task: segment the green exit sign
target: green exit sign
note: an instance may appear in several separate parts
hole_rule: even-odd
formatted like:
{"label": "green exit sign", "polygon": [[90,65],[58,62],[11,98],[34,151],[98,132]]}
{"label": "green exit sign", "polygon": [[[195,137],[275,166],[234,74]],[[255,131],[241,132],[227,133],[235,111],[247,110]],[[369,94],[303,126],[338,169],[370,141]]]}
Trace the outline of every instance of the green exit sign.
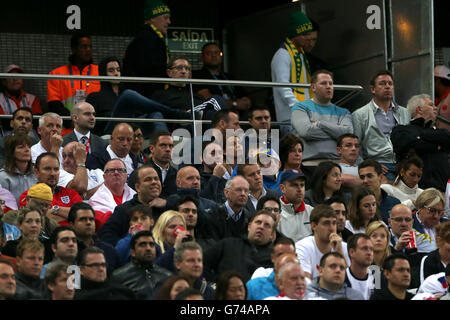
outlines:
{"label": "green exit sign", "polygon": [[203,45],[206,43],[214,41],[214,30],[211,28],[185,28],[181,27],[173,28],[168,27],[168,33],[166,39],[166,43],[168,47],[171,52],[190,53],[200,53]]}

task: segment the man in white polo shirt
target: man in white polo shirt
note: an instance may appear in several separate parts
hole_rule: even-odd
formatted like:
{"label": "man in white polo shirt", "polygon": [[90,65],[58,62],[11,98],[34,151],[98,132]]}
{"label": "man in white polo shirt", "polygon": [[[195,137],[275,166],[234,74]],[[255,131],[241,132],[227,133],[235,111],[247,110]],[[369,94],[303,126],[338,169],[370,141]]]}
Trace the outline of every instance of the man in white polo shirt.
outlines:
{"label": "man in white polo shirt", "polygon": [[37,131],[41,138],[41,140],[37,143],[31,147],[32,162],[35,163],[37,158],[40,154],[48,152],[52,152],[56,154],[59,159],[61,169],[62,167],[62,144],[63,140],[62,135],[62,118],[56,113],[49,112],[42,115],[39,119],[39,125]]}

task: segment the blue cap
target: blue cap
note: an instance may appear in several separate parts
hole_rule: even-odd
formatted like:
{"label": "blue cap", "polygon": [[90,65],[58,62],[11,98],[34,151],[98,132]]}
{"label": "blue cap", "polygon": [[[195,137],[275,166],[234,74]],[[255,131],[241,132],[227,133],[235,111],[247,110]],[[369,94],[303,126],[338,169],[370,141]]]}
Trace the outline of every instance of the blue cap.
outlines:
{"label": "blue cap", "polygon": [[285,182],[286,181],[291,181],[301,178],[305,181],[306,181],[306,178],[304,174],[297,170],[287,170],[283,172],[282,171],[282,175],[280,181],[281,184]]}

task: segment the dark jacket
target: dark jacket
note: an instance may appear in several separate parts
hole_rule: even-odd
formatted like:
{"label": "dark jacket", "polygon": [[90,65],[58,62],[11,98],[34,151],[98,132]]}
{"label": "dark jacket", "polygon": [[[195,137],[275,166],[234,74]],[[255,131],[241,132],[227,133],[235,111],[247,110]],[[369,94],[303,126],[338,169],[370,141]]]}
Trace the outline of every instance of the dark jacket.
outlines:
{"label": "dark jacket", "polygon": [[241,216],[238,221],[234,221],[228,214],[225,204],[218,206],[211,216],[211,237],[217,241],[229,237],[241,237],[246,235],[248,231],[247,228],[249,223],[252,216],[244,206]]}
{"label": "dark jacket", "polygon": [[158,175],[161,182],[162,188],[161,194],[160,197],[165,199],[171,195],[177,193],[176,179],[177,173],[178,171],[171,165],[169,165],[169,168],[163,184],[162,181],[162,175],[161,170],[154,162],[150,157],[147,163],[147,164],[151,165],[156,171]]}
{"label": "dark jacket", "polygon": [[431,122],[426,123],[422,117],[411,121],[409,125],[395,126],[391,134],[391,140],[393,145],[393,149],[397,158],[397,162],[402,160],[412,151],[416,153],[424,162],[423,174],[422,178],[419,182],[419,187],[423,189],[434,187],[445,192],[447,182],[450,177],[450,166],[448,160],[448,154],[450,151],[450,132],[445,129],[436,129],[431,126]]}
{"label": "dark jacket", "polygon": [[387,225],[389,225],[388,220],[390,216],[390,210],[396,205],[401,203],[400,200],[394,197],[389,195],[382,189],[381,188],[382,200],[378,207],[380,211],[383,222]]}
{"label": "dark jacket", "polygon": [[155,264],[147,265],[141,264],[134,260],[133,261],[114,271],[112,278],[115,281],[131,289],[136,295],[137,299],[148,300],[152,297],[154,288],[159,281],[172,275],[173,273]]}
{"label": "dark jacket", "polygon": [[200,171],[201,183],[201,196],[217,203],[225,203],[227,199],[224,194],[224,191],[227,180],[223,178],[215,176],[211,173],[207,173],[202,170]]}
{"label": "dark jacket", "polygon": [[[110,244],[115,247],[118,241],[127,235],[130,225],[130,218],[128,212],[129,209],[135,205],[142,204],[138,199],[138,194],[135,194],[132,199],[116,207],[113,213],[110,217],[100,229],[97,233],[100,239]],[[162,210],[158,208],[152,208],[153,216],[155,220],[162,212]]]}
{"label": "dark jacket", "polygon": [[81,277],[81,284],[80,282],[81,289],[76,290],[75,293],[74,300],[135,300],[136,296],[132,290],[120,284],[115,282],[108,279],[103,282],[98,282],[92,281],[82,276]]}
{"label": "dark jacket", "polygon": [[[121,265],[120,259],[114,247],[110,244],[104,241],[100,240],[98,236],[94,234],[93,237],[94,242],[94,246],[99,248],[103,250],[104,252],[105,259],[107,263],[107,270],[108,274],[110,274]],[[82,241],[78,241],[78,252],[79,254],[87,247]]]}
{"label": "dark jacket", "polygon": [[[250,198],[249,198],[245,207],[251,216],[252,215],[255,213],[256,213],[256,208],[254,207],[252,202]],[[279,197],[279,195],[278,191],[271,189],[263,188],[265,189],[267,193],[266,195],[268,196]]]}
{"label": "dark jacket", "polygon": [[[89,163],[87,158],[86,163],[86,167],[92,170],[93,169],[99,169],[104,170],[104,168],[106,164],[111,158],[110,154],[106,151],[106,147],[103,151],[100,150],[92,151],[90,155],[89,161]],[[131,152],[129,154],[130,158],[131,157],[133,169],[137,169],[139,165],[139,160],[138,156]]]}
{"label": "dark jacket", "polygon": [[[94,106],[96,113],[96,117],[110,117],[115,104],[119,97],[113,90],[110,83],[102,82],[100,91],[91,93],[87,96],[86,101]],[[104,135],[107,121],[97,121],[95,127],[92,131],[93,132],[98,135]]]}
{"label": "dark jacket", "polygon": [[40,279],[39,277],[35,278],[34,277],[30,277],[20,272],[15,273],[16,279],[16,288],[15,299],[20,300],[37,300],[44,299],[45,293],[45,287],[44,280]]}
{"label": "dark jacket", "polygon": [[189,195],[196,197],[199,201],[199,216],[206,216],[212,214],[217,205],[214,201],[201,197],[201,189],[181,188],[177,188],[175,193],[174,193],[167,198],[166,210],[175,209],[175,205],[176,201],[184,196]]}
{"label": "dark jacket", "polygon": [[443,272],[445,272],[445,267],[443,266],[439,252],[439,249],[436,249],[424,257],[421,263],[420,270],[421,279],[425,279],[429,276],[435,274]]}
{"label": "dark jacket", "polygon": [[208,275],[206,280],[213,281],[221,273],[227,270],[234,270],[240,272],[243,276],[246,283],[249,280],[254,271],[259,267],[263,267],[268,268],[273,266],[271,259],[272,242],[259,246],[250,243],[247,237],[233,238],[226,238],[219,241],[207,250],[204,252],[204,266]]}
{"label": "dark jacket", "polygon": [[[375,292],[370,298],[370,300],[382,300],[380,301],[387,300],[398,301],[402,301],[402,299],[399,299],[394,296],[387,287],[384,289],[375,291]],[[410,300],[415,296],[407,291],[406,290],[406,295],[404,300]]]}
{"label": "dark jacket", "polygon": [[[152,77],[167,78],[167,48],[164,40],[159,37],[149,25],[144,25],[139,31],[135,38],[131,41],[126,50],[123,62],[123,76],[136,77]],[[126,89],[132,89],[149,98],[151,98],[154,91],[165,87],[163,83],[126,83]]]}
{"label": "dark jacket", "polygon": [[[108,142],[96,135],[91,132],[90,137],[90,150],[91,152],[87,154],[86,161],[86,168],[91,169],[95,169],[99,168],[103,171],[104,166],[98,167],[96,158],[100,155],[105,153],[109,155],[106,151],[107,145],[108,147]],[[70,142],[79,142],[74,131],[68,134],[63,137],[63,142],[62,146],[64,147],[66,145]]]}

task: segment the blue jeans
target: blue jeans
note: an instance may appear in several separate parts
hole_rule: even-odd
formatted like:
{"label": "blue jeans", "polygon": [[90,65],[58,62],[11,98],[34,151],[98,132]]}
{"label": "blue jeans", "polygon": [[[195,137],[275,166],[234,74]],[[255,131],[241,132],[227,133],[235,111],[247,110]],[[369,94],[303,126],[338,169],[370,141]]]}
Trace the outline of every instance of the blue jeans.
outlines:
{"label": "blue jeans", "polygon": [[[166,106],[155,101],[147,98],[136,92],[136,91],[128,89],[122,92],[113,109],[111,117],[133,118],[140,117],[138,118],[175,119],[191,119],[191,113]],[[167,125],[163,122],[156,122],[152,123],[145,123],[139,126],[148,134],[157,130],[167,130]],[[106,133],[111,134],[117,122],[109,121],[105,129]]]}
{"label": "blue jeans", "polygon": [[394,163],[381,163],[380,161],[380,165],[383,165],[387,167],[388,168],[388,172],[385,175],[385,176],[391,183],[394,182],[395,179],[397,175],[396,168],[396,164]]}

